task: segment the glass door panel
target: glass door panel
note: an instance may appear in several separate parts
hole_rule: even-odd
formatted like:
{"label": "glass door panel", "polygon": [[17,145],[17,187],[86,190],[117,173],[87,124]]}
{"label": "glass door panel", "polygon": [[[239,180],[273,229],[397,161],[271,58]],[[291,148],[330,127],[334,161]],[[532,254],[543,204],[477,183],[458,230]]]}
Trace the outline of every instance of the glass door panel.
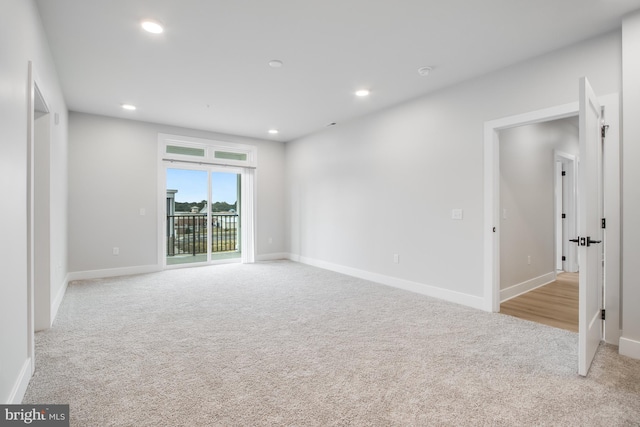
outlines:
{"label": "glass door panel", "polygon": [[241,174],[215,171],[211,173],[211,225],[211,260],[217,260],[241,258],[240,235],[240,221],[241,207],[239,202],[240,198],[240,186]]}
{"label": "glass door panel", "polygon": [[207,262],[209,258],[208,243],[209,239],[208,216],[207,212],[209,187],[208,172],[204,170],[181,169],[167,168],[166,173],[166,256],[166,264],[170,265],[200,262]]}

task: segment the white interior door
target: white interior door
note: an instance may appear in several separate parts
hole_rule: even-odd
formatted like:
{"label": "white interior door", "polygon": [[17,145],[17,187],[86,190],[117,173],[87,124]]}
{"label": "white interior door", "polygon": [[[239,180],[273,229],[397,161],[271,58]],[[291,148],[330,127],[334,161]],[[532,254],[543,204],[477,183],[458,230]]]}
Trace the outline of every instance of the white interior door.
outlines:
{"label": "white interior door", "polygon": [[578,250],[580,263],[579,274],[579,374],[586,376],[602,337],[602,325],[601,314],[602,304],[603,270],[601,254],[602,249],[601,208],[601,152],[602,148],[601,129],[601,107],[587,79],[583,77],[580,81],[579,143],[580,147],[579,182],[578,192],[580,201]]}
{"label": "white interior door", "polygon": [[554,215],[555,230],[556,264],[556,270],[560,271],[564,270],[565,262],[563,258],[565,254],[563,233],[566,228],[564,225],[564,220],[563,216],[564,212],[563,199],[564,199],[563,182],[562,174],[563,170],[563,165],[561,161],[556,159],[555,162],[555,173],[554,177],[555,183],[555,211]]}

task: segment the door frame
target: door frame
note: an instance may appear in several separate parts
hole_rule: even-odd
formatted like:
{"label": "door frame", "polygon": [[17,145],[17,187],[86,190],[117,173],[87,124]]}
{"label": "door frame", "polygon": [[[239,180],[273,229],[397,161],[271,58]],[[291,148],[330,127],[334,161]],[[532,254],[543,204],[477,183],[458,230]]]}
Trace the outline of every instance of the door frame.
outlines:
{"label": "door frame", "polygon": [[[166,201],[166,171],[169,169],[180,169],[207,172],[207,199],[210,204],[213,189],[211,179],[212,173],[220,172],[238,175],[241,177],[240,182],[238,204],[239,209],[238,238],[238,243],[240,247],[240,256],[236,258],[220,259],[213,259],[212,254],[208,251],[206,261],[181,263],[168,265],[166,253],[167,243],[166,231],[167,227],[166,219],[167,217],[167,206],[164,202],[161,211],[162,218],[161,227],[162,240],[161,265],[163,269],[169,269],[216,264],[255,262],[252,257],[251,232],[251,228],[250,222],[255,220],[253,215],[245,215],[244,211],[246,202],[251,210],[251,201],[243,194],[253,192],[245,181],[253,181],[251,171],[244,168],[233,166],[225,166],[206,164],[201,164],[197,165],[189,163],[173,162],[166,162],[162,165],[163,173],[163,192],[160,198],[165,197],[162,201]],[[211,246],[211,234],[212,230],[208,226],[207,239],[209,249]],[[245,227],[249,230],[249,234],[245,240],[244,236],[244,231]],[[249,253],[245,254],[244,245],[250,246]],[[207,223],[210,223],[210,219],[207,219]],[[212,214],[209,210],[208,215]]]}
{"label": "door frame", "polygon": [[[256,215],[257,188],[256,183],[257,155],[257,147],[243,144],[199,138],[158,133],[158,163],[157,176],[158,193],[157,210],[158,217],[157,238],[157,265],[161,269],[208,265],[235,261],[208,261],[204,263],[188,263],[167,267],[165,254],[166,246],[165,238],[166,224],[166,169],[171,167],[190,169],[226,171],[241,174],[240,203],[242,210],[240,219],[241,257],[239,263],[255,263]],[[166,149],[170,146],[178,146],[201,151],[203,155],[197,158],[184,153],[172,154]],[[215,157],[220,152],[227,154],[240,154],[244,158]],[[209,194],[211,190],[209,181]]]}
{"label": "door frame", "polygon": [[[484,125],[484,217],[484,310],[492,312],[500,312],[500,186],[499,131],[515,127],[577,116],[579,112],[578,102],[571,103],[488,121]],[[605,235],[605,257],[607,261],[604,272],[604,305],[607,315],[604,331],[604,340],[617,346],[621,335],[620,328],[620,272],[621,268],[620,246],[621,242],[620,227],[620,192],[621,188],[620,171],[620,128],[619,93],[600,96],[599,101],[605,109],[606,123],[609,127],[604,146],[603,160],[604,198],[604,215],[607,220],[607,227],[604,231]]]}
{"label": "door frame", "polygon": [[[576,156],[556,150],[554,153],[554,161],[556,165],[559,163],[563,165],[563,170],[566,174],[564,179],[557,173],[554,174],[554,186],[556,193],[555,217],[556,239],[561,239],[561,245],[554,245],[556,249],[555,259],[557,263],[559,257],[565,255],[566,259],[562,262],[562,270],[566,272],[578,272],[577,259],[577,246],[569,244],[568,240],[577,235],[577,160]],[[561,213],[567,215],[563,220]]]}
{"label": "door frame", "polygon": [[[44,175],[37,174],[36,153],[44,154],[44,163],[49,162],[49,158],[51,146],[50,134],[51,124],[50,110],[47,103],[46,89],[32,61],[28,61],[27,144],[27,202],[26,206],[27,226],[27,329],[28,333],[27,342],[27,353],[30,364],[30,377],[35,371],[35,331],[47,329],[52,325],[50,258],[51,252],[49,227],[50,213],[50,195],[49,180],[41,179],[51,172],[47,166],[43,172]],[[36,122],[40,119],[46,122],[46,129],[38,131]],[[36,210],[36,196],[41,198],[44,205],[41,210]],[[36,138],[41,143],[36,146]]]}

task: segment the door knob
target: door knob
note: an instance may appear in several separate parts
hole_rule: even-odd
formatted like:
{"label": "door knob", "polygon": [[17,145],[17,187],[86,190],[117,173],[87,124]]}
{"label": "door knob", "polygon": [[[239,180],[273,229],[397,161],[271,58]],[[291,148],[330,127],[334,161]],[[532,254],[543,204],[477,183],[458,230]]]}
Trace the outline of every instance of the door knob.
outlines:
{"label": "door knob", "polygon": [[587,246],[590,246],[592,244],[596,244],[601,243],[601,240],[593,240],[589,237],[587,237]]}
{"label": "door knob", "polygon": [[579,246],[587,246],[587,238],[583,237],[579,237],[575,239],[571,239],[568,241],[578,243]]}

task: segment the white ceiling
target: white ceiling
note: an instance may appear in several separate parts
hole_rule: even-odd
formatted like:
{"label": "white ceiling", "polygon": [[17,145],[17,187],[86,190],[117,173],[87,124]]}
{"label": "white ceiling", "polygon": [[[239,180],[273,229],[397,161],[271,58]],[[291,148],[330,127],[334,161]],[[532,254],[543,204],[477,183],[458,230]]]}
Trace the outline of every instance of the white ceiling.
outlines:
{"label": "white ceiling", "polygon": [[[640,7],[640,0],[288,0],[36,0],[70,110],[267,139],[287,141],[321,130],[331,122],[341,123],[540,54],[619,28],[622,15]],[[156,36],[142,31],[139,24],[144,17],[163,21],[166,32]],[[363,99],[354,97],[355,90],[368,87],[372,95]],[[424,65],[434,67],[429,77],[421,77],[416,70]],[[270,68],[267,63],[275,58],[285,62],[281,69]],[[138,109],[132,113],[121,109],[123,103],[135,104]],[[266,133],[271,127],[281,130],[275,137]]]}

